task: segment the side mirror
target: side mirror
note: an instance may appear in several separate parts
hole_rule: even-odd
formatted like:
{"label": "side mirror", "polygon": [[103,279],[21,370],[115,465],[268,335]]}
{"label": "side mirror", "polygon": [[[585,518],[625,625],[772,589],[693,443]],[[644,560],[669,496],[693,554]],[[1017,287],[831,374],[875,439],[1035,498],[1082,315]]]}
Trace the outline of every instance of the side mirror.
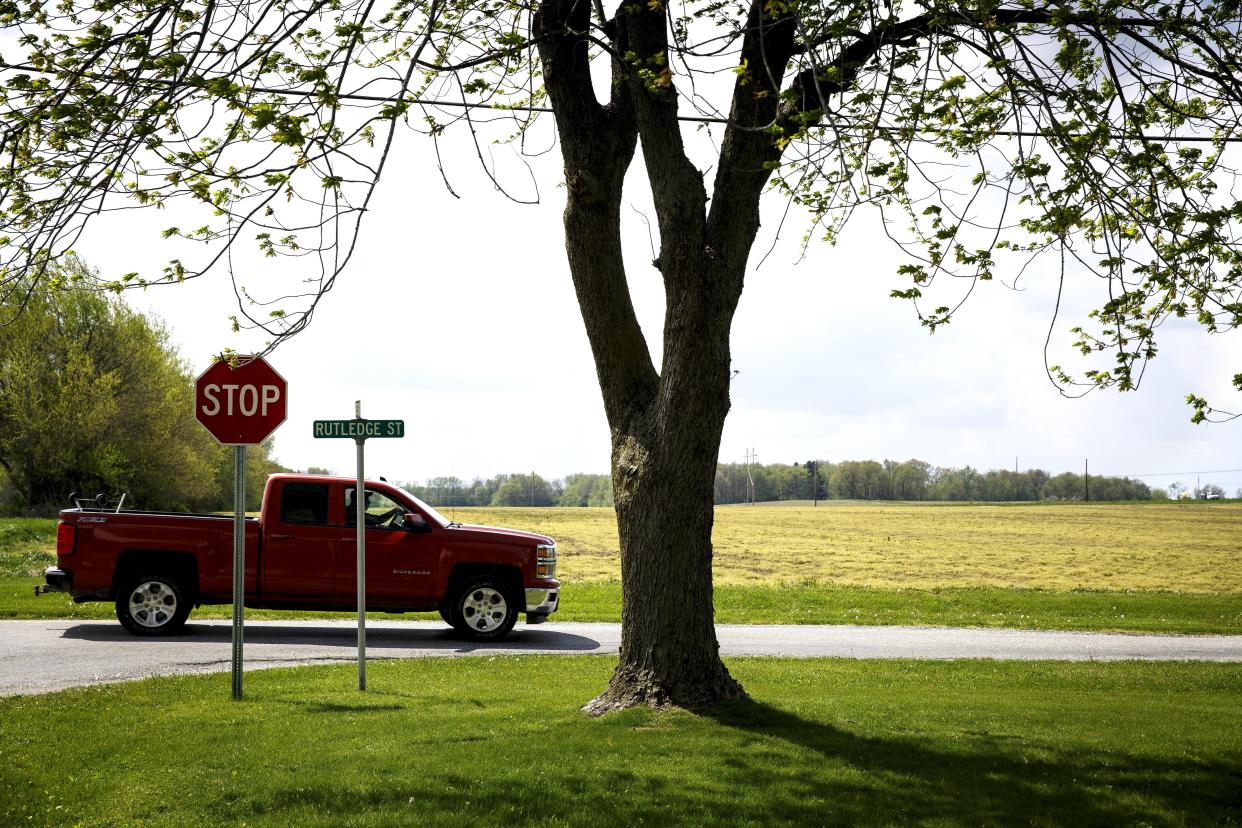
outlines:
{"label": "side mirror", "polygon": [[415,532],[426,532],[430,531],[431,527],[421,515],[416,513],[405,513],[403,517],[404,526],[407,530]]}

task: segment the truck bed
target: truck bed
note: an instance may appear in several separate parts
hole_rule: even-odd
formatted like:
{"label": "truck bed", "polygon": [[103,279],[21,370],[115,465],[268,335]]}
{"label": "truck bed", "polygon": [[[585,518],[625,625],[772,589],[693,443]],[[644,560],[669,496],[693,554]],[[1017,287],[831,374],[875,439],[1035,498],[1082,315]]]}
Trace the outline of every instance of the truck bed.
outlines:
{"label": "truck bed", "polygon": [[[205,603],[232,601],[233,517],[228,515],[132,511],[102,512],[72,509],[60,512],[61,521],[76,528],[75,553],[71,555],[73,571],[72,594],[75,600],[111,599],[115,573],[150,565],[167,565],[168,561],[178,557],[196,571],[199,591],[197,601]],[[259,521],[255,518],[246,518],[246,591],[248,600],[255,593],[261,549]],[[90,551],[79,555],[78,549]]]}

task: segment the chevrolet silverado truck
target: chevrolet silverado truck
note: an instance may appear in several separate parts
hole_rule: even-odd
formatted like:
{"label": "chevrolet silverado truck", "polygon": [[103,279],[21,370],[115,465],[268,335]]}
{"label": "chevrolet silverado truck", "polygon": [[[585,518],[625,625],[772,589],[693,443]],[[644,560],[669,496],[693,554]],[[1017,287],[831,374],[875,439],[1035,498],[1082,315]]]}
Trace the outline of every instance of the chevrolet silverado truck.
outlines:
{"label": "chevrolet silverado truck", "polygon": [[[453,522],[405,491],[382,482],[365,483],[366,608],[373,612],[436,611],[465,638],[493,642],[506,636],[524,611],[528,625],[543,622],[558,606],[560,582],[555,579],[556,549],[553,539],[534,533]],[[232,603],[233,516],[108,510],[80,506],[62,511],[57,529],[57,565],[46,570],[44,583],[35,592],[67,592],[75,602],[113,601],[120,624],[135,636],[173,635],[184,625],[193,606]],[[357,610],[355,479],[278,473],[267,480],[259,518],[245,520],[245,607],[294,610]]]}

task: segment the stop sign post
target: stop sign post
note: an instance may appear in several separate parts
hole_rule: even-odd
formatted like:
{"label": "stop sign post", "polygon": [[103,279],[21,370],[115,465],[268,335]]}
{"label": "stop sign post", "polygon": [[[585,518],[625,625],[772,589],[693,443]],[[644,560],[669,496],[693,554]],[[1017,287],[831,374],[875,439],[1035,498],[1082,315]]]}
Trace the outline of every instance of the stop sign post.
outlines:
{"label": "stop sign post", "polygon": [[287,417],[287,382],[265,361],[259,357],[239,356],[230,361],[218,360],[199,376],[195,385],[195,417],[219,443],[235,446],[235,471],[232,638],[232,693],[234,700],[242,697],[245,547],[245,474],[246,446],[261,444]]}

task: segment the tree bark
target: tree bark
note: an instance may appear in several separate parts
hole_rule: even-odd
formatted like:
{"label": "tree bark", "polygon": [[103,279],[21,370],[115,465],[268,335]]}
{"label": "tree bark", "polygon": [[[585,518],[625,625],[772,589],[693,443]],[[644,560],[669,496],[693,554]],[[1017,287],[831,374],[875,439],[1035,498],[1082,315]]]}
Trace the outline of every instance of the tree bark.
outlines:
{"label": "tree bark", "polygon": [[[660,392],[629,419],[612,427],[612,472],[621,550],[622,591],[622,639],[619,664],[606,690],[583,709],[595,715],[634,705],[704,707],[745,694],[721,662],[714,626],[711,537],[714,517],[713,490],[721,433],[728,410],[729,362],[728,334],[735,303],[715,302],[667,325]],[[687,267],[702,283],[711,283],[710,263],[704,255]]]}
{"label": "tree bark", "polygon": [[[765,162],[780,156],[761,126],[775,121],[779,83],[792,47],[793,26],[753,5],[745,50],[764,71],[736,87],[733,116],[743,128],[726,130],[710,215],[703,175],[686,156],[677,115],[677,94],[670,75],[658,75],[668,49],[667,20],[660,4],[648,4],[595,22],[613,46],[612,87],[608,105],[598,103],[589,68],[591,5],[581,0],[543,0],[533,22],[560,139],[567,187],[566,246],[571,273],[592,350],[612,438],[612,478],[620,540],[623,600],[620,662],[606,690],[583,709],[594,714],[636,705],[702,707],[745,695],[719,658],[712,595],[713,487],[723,426],[729,409],[730,327],[741,293],[747,257],[759,226],[758,198],[771,172]],[[622,256],[619,218],[623,184],[639,139],[653,195],[661,241],[656,265],[665,279],[666,307],[661,368],[657,374],[632,306]]]}

